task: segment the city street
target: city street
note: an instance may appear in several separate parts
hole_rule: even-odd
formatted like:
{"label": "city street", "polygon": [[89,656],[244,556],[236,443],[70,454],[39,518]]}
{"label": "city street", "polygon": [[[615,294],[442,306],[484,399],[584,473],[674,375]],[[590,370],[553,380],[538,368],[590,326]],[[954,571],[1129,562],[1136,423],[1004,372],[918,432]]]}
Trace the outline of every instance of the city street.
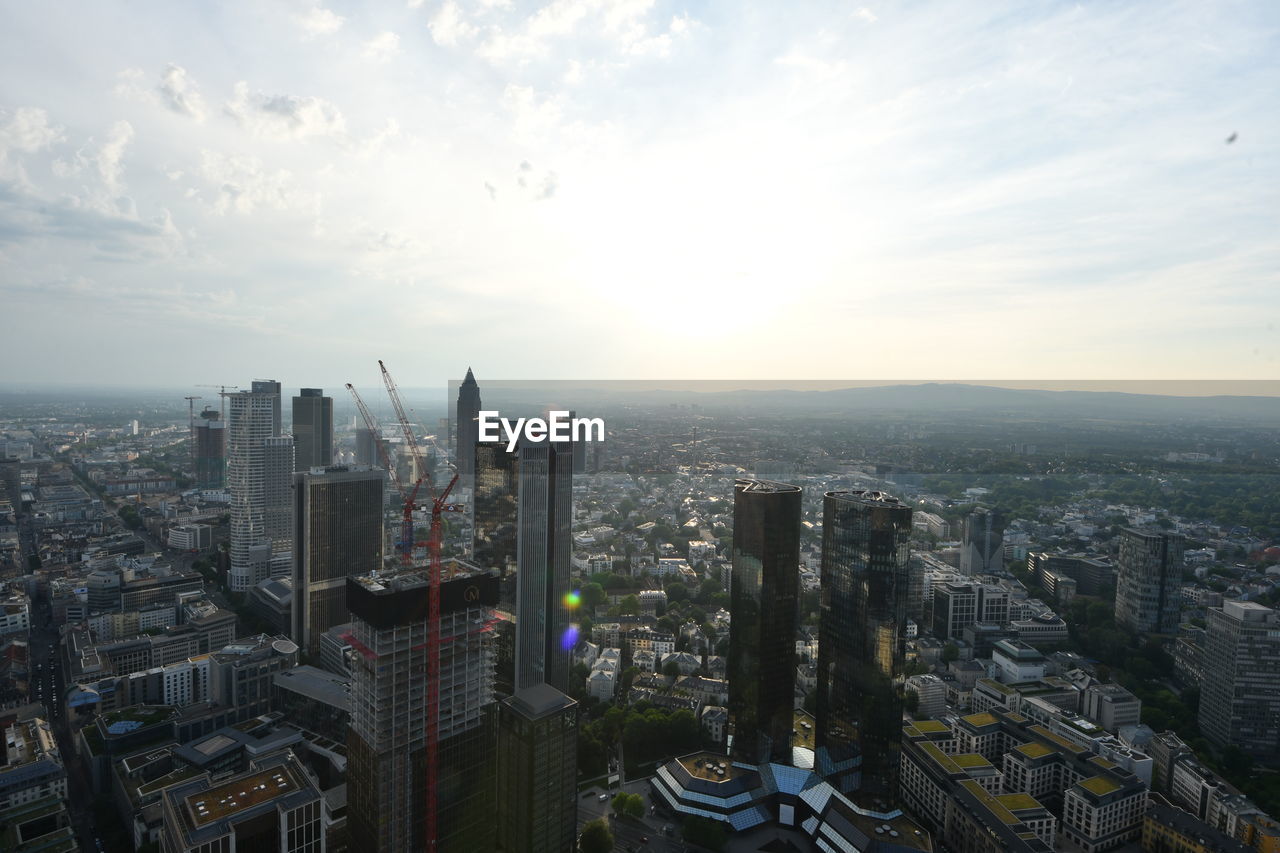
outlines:
{"label": "city street", "polygon": [[[585,824],[600,817],[608,817],[615,838],[614,851],[634,853],[681,853],[689,849],[678,837],[678,829],[671,820],[652,814],[652,804],[649,799],[649,783],[647,778],[627,783],[622,788],[626,793],[640,795],[645,803],[646,814],[643,819],[611,818],[611,799],[618,791],[617,787],[606,792],[602,787],[594,787],[580,794],[578,813],[579,833]],[[674,834],[670,837],[663,832],[666,827],[671,827]],[[603,793],[608,793],[608,799],[600,802],[599,797]]]}

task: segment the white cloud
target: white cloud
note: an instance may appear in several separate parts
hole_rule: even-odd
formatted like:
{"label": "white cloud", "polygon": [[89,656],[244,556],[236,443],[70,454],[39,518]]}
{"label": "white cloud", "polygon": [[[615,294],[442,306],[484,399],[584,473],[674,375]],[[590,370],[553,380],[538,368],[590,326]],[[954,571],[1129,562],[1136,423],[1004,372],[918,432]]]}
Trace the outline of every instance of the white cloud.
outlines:
{"label": "white cloud", "polygon": [[162,74],[160,82],[157,88],[162,104],[174,112],[193,118],[197,121],[203,121],[206,114],[204,102],[195,84],[181,66],[170,64]]}
{"label": "white cloud", "polygon": [[399,37],[395,32],[385,31],[364,44],[363,54],[366,59],[380,62],[389,60],[399,52]]}
{"label": "white cloud", "polygon": [[434,41],[438,44],[444,46],[453,46],[474,36],[477,31],[476,27],[464,19],[461,7],[453,0],[445,0],[438,11],[431,19],[428,26]]}
{"label": "white cloud", "polygon": [[111,193],[118,193],[122,188],[123,160],[125,151],[135,134],[132,126],[128,121],[120,120],[113,124],[105,141],[94,156],[93,161],[106,189]]}
{"label": "white cloud", "polygon": [[532,87],[508,84],[504,90],[502,98],[502,105],[512,116],[516,136],[525,140],[551,132],[558,126],[562,115],[562,101],[558,96],[540,97]]}
{"label": "white cloud", "polygon": [[312,137],[332,137],[342,139],[346,136],[345,118],[335,105],[319,97],[284,94],[270,95],[259,92],[251,92],[246,82],[242,81],[235,85],[233,98],[224,104],[224,111],[241,125],[257,136],[279,139],[304,139]]}
{"label": "white cloud", "polygon": [[854,16],[868,23],[875,23],[879,18],[867,7],[860,7],[854,12]]}
{"label": "white cloud", "polygon": [[64,139],[64,129],[50,124],[48,114],[43,108],[19,107],[11,116],[0,110],[0,160],[9,151],[32,153],[49,147]]}
{"label": "white cloud", "polygon": [[343,27],[345,19],[328,9],[316,6],[296,18],[298,25],[308,37],[333,34]]}
{"label": "white cloud", "polygon": [[214,187],[216,195],[212,205],[214,212],[220,215],[230,212],[248,214],[260,208],[284,209],[290,206],[293,194],[293,175],[285,169],[269,170],[257,158],[237,155],[226,155],[204,149],[201,153],[200,173]]}

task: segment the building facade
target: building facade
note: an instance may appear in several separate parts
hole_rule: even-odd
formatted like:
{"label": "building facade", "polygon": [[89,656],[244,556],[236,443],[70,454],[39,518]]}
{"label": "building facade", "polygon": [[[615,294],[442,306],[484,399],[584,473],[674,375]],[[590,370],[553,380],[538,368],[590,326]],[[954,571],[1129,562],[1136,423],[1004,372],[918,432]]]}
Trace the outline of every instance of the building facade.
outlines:
{"label": "building facade", "polygon": [[280,400],[280,382],[254,380],[251,390],[226,395],[229,407],[227,434],[227,486],[230,493],[230,557],[229,584],[231,591],[243,593],[271,574],[273,548],[267,529],[267,473],[266,444],[269,439],[280,436],[281,421]]}
{"label": "building facade", "polygon": [[728,658],[729,708],[731,723],[731,753],[736,760],[754,764],[790,761],[795,679],[795,637],[799,588],[799,539],[802,491],[796,486],[761,480],[737,480],[734,491],[734,522],[732,556],[730,646]]}
{"label": "building facade", "polygon": [[1208,608],[1205,638],[1205,672],[1201,687],[1199,725],[1205,736],[1219,748],[1235,745],[1256,761],[1274,764],[1280,761],[1280,694],[1276,691],[1280,680],[1280,614],[1271,608],[1250,601],[1226,601],[1221,608]]}
{"label": "building facade", "polygon": [[967,516],[964,521],[960,567],[961,571],[969,575],[998,574],[1003,571],[1003,536],[1005,521],[1003,513],[996,509],[978,508]]}
{"label": "building facade", "polygon": [[1116,580],[1115,620],[1117,624],[1144,633],[1175,634],[1181,617],[1181,580],[1185,542],[1183,535],[1168,532],[1125,529],[1121,533]]}
{"label": "building facade", "polygon": [[333,464],[333,399],[323,395],[323,389],[311,388],[301,388],[299,395],[292,398],[292,432],[295,444],[295,472],[307,471],[314,467],[326,467]]}
{"label": "building facade", "polygon": [[349,621],[346,603],[346,578],[378,571],[382,568],[384,539],[383,512],[384,473],[380,470],[360,467],[329,466],[295,474],[293,495],[295,528],[293,573],[292,636],[307,655],[318,656],[320,648],[320,636],[331,627]]}
{"label": "building facade", "polygon": [[816,699],[816,758],[818,772],[844,794],[855,791],[889,800],[896,795],[903,705],[901,692],[895,683],[903,671],[906,639],[905,632],[909,578],[909,544],[912,528],[912,508],[879,491],[828,492],[824,498],[820,626]]}
{"label": "building facade", "polygon": [[568,449],[548,442],[523,444],[518,449],[517,543],[515,682],[516,692],[543,682],[565,693],[568,689],[569,658],[573,643],[565,595],[570,592],[570,572],[572,541],[572,452]]}
{"label": "building facade", "polygon": [[459,388],[456,406],[455,447],[457,470],[461,481],[466,485],[470,485],[470,480],[475,472],[475,456],[478,437],[478,415],[482,405],[479,389],[471,369],[469,366],[466,375]]}

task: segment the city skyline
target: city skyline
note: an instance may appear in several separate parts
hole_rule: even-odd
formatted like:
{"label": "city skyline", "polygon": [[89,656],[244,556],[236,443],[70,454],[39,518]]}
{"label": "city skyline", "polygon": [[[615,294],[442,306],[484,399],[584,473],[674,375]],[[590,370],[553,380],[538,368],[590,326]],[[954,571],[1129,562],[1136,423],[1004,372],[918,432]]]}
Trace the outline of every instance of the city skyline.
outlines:
{"label": "city skyline", "polygon": [[[280,7],[156,8],[139,30],[133,11],[107,5],[73,11],[46,4],[11,9],[0,48],[0,291],[10,308],[0,330],[21,350],[42,349],[22,379],[110,381],[152,349],[178,351],[194,340],[219,340],[224,372],[248,376],[273,353],[287,385],[341,381],[353,359],[410,361],[424,335],[442,350],[465,347],[476,316],[507,332],[472,360],[483,377],[514,361],[533,375],[581,375],[587,350],[593,373],[623,377],[657,373],[774,376],[847,372],[840,354],[850,314],[866,348],[892,348],[900,376],[935,376],[938,351],[958,375],[1265,378],[1275,375],[1276,249],[1267,226],[1278,166],[1266,143],[1280,127],[1270,103],[1280,65],[1275,45],[1280,13],[1269,4],[1171,4],[919,6],[905,9],[874,3],[792,9],[668,3],[614,4],[561,0],[546,7],[448,0],[367,11],[337,3]],[[803,355],[730,353],[728,341],[755,332],[804,334]],[[186,370],[161,360],[137,366],[139,381],[177,383]],[[600,313],[628,312],[647,334],[621,337],[596,321]],[[671,315],[676,305],[713,316],[693,342]],[[94,340],[94,359],[82,347],[40,348],[53,339]],[[575,332],[554,341],[540,332],[552,318]],[[1001,346],[973,347],[975,328],[1000,336]]]}

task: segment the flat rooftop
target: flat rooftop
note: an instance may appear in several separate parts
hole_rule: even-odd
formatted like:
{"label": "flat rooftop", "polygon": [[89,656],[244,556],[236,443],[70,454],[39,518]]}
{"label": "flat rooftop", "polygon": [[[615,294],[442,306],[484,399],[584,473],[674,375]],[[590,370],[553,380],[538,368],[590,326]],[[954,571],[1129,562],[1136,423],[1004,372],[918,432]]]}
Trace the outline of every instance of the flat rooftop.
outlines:
{"label": "flat rooftop", "polygon": [[194,825],[198,827],[233,816],[243,810],[300,789],[298,782],[282,767],[274,767],[249,776],[226,782],[202,792],[185,797],[185,803]]}
{"label": "flat rooftop", "polygon": [[701,753],[695,755],[677,759],[683,768],[697,779],[714,782],[728,782],[754,770],[747,770],[734,766],[727,756],[722,756],[706,753]]}

